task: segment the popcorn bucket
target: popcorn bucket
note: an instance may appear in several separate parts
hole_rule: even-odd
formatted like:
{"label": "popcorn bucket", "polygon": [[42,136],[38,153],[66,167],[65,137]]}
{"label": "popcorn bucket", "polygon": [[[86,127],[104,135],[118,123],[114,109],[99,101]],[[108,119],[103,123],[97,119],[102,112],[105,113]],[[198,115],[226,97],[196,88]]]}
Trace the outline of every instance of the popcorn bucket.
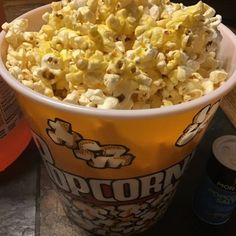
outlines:
{"label": "popcorn bucket", "polygon": [[[235,74],[236,62],[236,39],[233,33],[222,24],[220,28],[223,35],[221,59],[225,62],[224,66],[231,76],[226,83],[208,95],[189,102],[174,106],[154,109],[136,110],[103,110],[78,106],[56,101],[35,92],[24,86],[10,75],[4,65],[6,58],[7,44],[2,31],[0,39],[1,57],[0,71],[4,79],[15,91],[20,104],[30,124],[36,144],[41,154],[50,177],[57,189],[69,218],[79,226],[91,232],[102,235],[128,235],[137,233],[147,229],[163,216],[169,205],[177,186],[195,151],[210,121],[218,107],[223,96],[231,90],[236,82]],[[41,16],[49,7],[45,6],[32,11],[22,16],[29,19],[29,30],[39,30]]]}

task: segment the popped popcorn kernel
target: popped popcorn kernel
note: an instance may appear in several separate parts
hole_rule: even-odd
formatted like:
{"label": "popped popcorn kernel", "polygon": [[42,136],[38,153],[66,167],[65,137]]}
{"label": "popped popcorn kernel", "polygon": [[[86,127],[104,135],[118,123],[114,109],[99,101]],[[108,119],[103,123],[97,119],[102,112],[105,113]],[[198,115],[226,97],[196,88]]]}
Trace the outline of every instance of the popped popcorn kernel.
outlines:
{"label": "popped popcorn kernel", "polygon": [[9,43],[6,66],[11,74],[24,85],[35,91],[57,100],[89,107],[94,107],[102,109],[147,109],[173,105],[194,100],[215,90],[227,80],[228,74],[220,65],[217,55],[221,36],[217,28],[221,21],[221,16],[216,14],[215,10],[201,1],[193,6],[185,6],[179,3],[173,3],[169,1],[151,0],[64,0],[51,3],[51,10],[41,15],[44,23],[38,32],[28,32],[28,19],[18,19],[10,23],[6,23],[1,26],[6,33],[5,39]]}

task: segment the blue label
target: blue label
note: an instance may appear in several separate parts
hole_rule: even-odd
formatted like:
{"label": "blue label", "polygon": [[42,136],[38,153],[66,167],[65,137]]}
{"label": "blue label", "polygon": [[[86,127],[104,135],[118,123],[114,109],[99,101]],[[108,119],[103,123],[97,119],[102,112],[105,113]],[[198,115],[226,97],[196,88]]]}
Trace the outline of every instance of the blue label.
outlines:
{"label": "blue label", "polygon": [[206,177],[204,181],[205,182],[202,182],[198,189],[194,199],[193,208],[195,213],[199,218],[207,223],[214,224],[222,224],[226,222],[230,217],[233,211],[236,206],[236,193],[231,191],[226,191],[214,183],[207,177]]}

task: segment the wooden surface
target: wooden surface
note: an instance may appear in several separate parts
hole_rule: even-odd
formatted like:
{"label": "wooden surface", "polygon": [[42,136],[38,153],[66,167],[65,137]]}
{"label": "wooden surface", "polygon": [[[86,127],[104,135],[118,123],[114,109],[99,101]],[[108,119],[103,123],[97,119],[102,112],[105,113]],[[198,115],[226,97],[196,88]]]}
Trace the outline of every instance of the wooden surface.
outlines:
{"label": "wooden surface", "polygon": [[14,19],[18,16],[30,10],[45,4],[52,2],[52,0],[0,0],[0,2],[2,1],[4,5],[6,16],[8,21],[10,21]]}
{"label": "wooden surface", "polygon": [[221,104],[221,107],[234,126],[236,129],[236,88],[232,90],[224,99]]}
{"label": "wooden surface", "polygon": [[[221,107],[225,113],[231,121],[235,128],[236,128],[236,86],[224,99],[222,102]],[[231,30],[235,33],[236,33],[236,23],[235,21],[235,26],[230,26]]]}

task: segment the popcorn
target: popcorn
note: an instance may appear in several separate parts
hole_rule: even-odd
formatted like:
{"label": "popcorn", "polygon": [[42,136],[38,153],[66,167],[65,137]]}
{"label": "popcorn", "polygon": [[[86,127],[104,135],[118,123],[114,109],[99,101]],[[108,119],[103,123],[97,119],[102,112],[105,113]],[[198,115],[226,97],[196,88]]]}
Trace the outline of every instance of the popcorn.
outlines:
{"label": "popcorn", "polygon": [[214,85],[212,81],[204,81],[203,83],[202,81],[202,85],[204,93],[205,94],[207,94],[214,90]]}
{"label": "popcorn", "polygon": [[227,78],[227,73],[224,71],[220,70],[216,70],[211,72],[209,77],[211,81],[215,84],[218,84],[226,80]]}
{"label": "popcorn", "polygon": [[112,30],[116,32],[120,32],[122,30],[122,26],[118,17],[117,17],[112,14],[106,19],[106,25]]}
{"label": "popcorn", "polygon": [[41,61],[41,65],[42,67],[46,67],[50,69],[58,69],[58,70],[62,69],[62,60],[61,62],[60,58],[58,58],[52,54],[47,54],[44,56],[43,57]]}
{"label": "popcorn", "polygon": [[109,91],[113,92],[116,88],[121,78],[120,79],[120,75],[116,74],[105,74],[104,77],[104,84],[108,90]]}
{"label": "popcorn", "polygon": [[11,74],[26,86],[51,98],[75,104],[103,109],[147,109],[173,105],[193,100],[212,92],[224,83],[227,79],[227,73],[221,68],[217,55],[218,48],[221,36],[217,28],[221,21],[221,16],[215,14],[215,10],[202,2],[187,7],[182,4],[153,0],[146,1],[142,0],[75,0],[69,1],[64,0],[51,3],[51,12],[46,12],[42,17],[45,23],[38,32],[27,32],[28,23],[27,19],[18,19],[10,23],[5,23],[2,27],[6,34],[6,39],[9,44],[6,66]]}
{"label": "popcorn", "polygon": [[103,103],[104,104],[98,104],[98,106],[96,107],[103,109],[115,109],[117,106],[119,102],[120,101],[116,98],[112,97],[106,97]]}
{"label": "popcorn", "polygon": [[79,100],[80,104],[85,106],[96,107],[96,105],[101,104],[103,104],[105,99],[106,98],[101,89],[88,89],[86,93],[82,94]]}
{"label": "popcorn", "polygon": [[2,29],[7,32],[5,37],[9,44],[15,48],[21,44],[19,43],[22,43],[24,39],[23,34],[26,29],[27,29],[28,25],[28,21],[25,19],[18,19],[20,20],[15,20],[15,21],[8,24],[9,23],[5,23],[2,25]]}
{"label": "popcorn", "polygon": [[160,11],[158,6],[157,5],[153,5],[149,10],[149,13],[151,17],[155,20],[156,20],[160,17],[159,16]]}

